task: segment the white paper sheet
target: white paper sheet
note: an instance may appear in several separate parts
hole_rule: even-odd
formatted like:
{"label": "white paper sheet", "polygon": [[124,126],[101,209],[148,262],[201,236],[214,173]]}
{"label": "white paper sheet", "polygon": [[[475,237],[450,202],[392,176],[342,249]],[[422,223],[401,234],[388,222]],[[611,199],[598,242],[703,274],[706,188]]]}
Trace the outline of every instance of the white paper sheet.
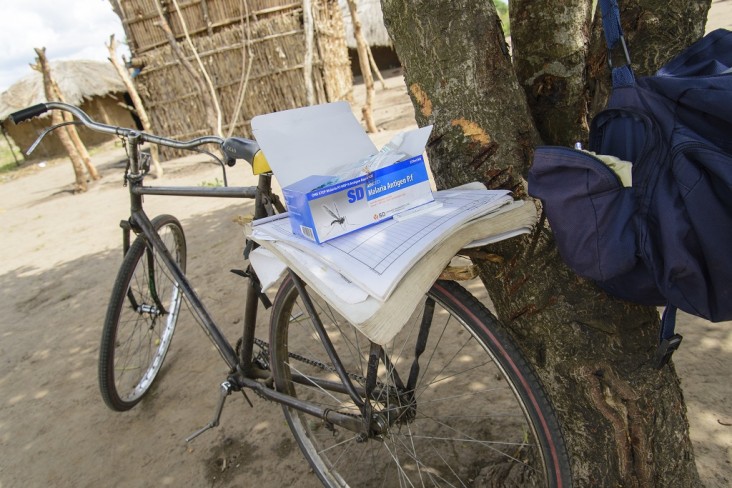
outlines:
{"label": "white paper sheet", "polygon": [[[369,297],[368,293],[357,285],[350,282],[340,274],[315,257],[284,243],[279,243],[278,250],[289,262],[298,262],[301,268],[307,269],[311,275],[311,280],[328,288],[331,293],[338,295],[341,300],[348,304],[356,304],[364,301]],[[251,262],[257,271],[258,277],[261,264],[259,253],[267,253],[274,259],[278,259],[273,253],[261,247],[253,251],[250,255]],[[277,274],[275,280],[287,269],[280,257],[279,266],[272,263],[266,263],[272,274]],[[267,282],[267,287],[262,281],[262,288],[266,290],[275,281]]]}
{"label": "white paper sheet", "polygon": [[471,220],[489,213],[512,200],[509,191],[472,190],[454,189],[435,193],[435,198],[442,206],[403,221],[388,220],[319,245],[292,234],[288,217],[264,222],[257,222],[253,225],[252,238],[256,240],[272,240],[285,243],[315,257],[328,265],[331,269],[375,298],[382,301],[386,299],[406,273],[420,257],[444,240],[453,230]]}
{"label": "white paper sheet", "polygon": [[432,247],[409,268],[386,300],[381,301],[371,296],[362,301],[353,300],[338,282],[353,285],[334,271],[336,282],[326,283],[324,278],[316,275],[316,271],[324,262],[314,265],[303,261],[297,251],[285,242],[258,239],[259,243],[291,268],[308,284],[309,288],[326,301],[332,308],[371,340],[379,344],[384,344],[390,341],[401,328],[419,301],[459,250],[469,243],[486,236],[497,236],[529,232],[536,221],[536,208],[521,201],[516,201],[505,205],[497,210],[469,221],[446,235],[445,240]]}

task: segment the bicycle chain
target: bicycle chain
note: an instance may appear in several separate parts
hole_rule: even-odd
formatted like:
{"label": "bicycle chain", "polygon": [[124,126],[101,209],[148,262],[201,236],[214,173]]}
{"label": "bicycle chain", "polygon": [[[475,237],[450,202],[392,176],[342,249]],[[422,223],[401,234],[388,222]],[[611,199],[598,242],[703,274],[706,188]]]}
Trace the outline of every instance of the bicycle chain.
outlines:
{"label": "bicycle chain", "polygon": [[[336,368],[320,361],[303,356],[299,354],[292,353],[288,353],[288,357],[301,362],[318,368],[322,370],[338,374]],[[260,354],[264,354],[269,358],[269,344],[265,341],[255,337],[253,342],[261,349]],[[347,373],[348,377],[353,380],[357,381],[364,385],[366,384],[366,377],[353,373]],[[341,414],[350,416],[354,418],[361,418],[363,415],[347,412],[340,412]],[[377,382],[377,386],[386,390],[392,390],[393,387],[388,387],[381,382]],[[241,338],[237,343],[237,351],[241,344]],[[399,397],[398,393],[395,394]]]}
{"label": "bicycle chain", "polygon": [[[335,367],[328,365],[318,360],[313,359],[294,353],[288,353],[288,357],[309,365],[319,368],[319,369],[337,374],[337,371]],[[256,338],[255,337],[254,342],[268,357],[269,355],[269,345],[266,341]],[[358,381],[364,384],[366,380],[364,376],[353,373],[347,373],[350,379]]]}

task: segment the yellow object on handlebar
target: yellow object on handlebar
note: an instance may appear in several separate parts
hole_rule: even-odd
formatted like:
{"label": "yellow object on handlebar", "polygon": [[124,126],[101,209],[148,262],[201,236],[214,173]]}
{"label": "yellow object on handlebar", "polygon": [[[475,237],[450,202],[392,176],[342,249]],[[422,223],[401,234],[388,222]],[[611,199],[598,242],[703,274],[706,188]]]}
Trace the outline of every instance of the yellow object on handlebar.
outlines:
{"label": "yellow object on handlebar", "polygon": [[263,152],[260,149],[255,155],[253,159],[252,164],[253,174],[256,175],[271,172],[271,169],[267,160]]}

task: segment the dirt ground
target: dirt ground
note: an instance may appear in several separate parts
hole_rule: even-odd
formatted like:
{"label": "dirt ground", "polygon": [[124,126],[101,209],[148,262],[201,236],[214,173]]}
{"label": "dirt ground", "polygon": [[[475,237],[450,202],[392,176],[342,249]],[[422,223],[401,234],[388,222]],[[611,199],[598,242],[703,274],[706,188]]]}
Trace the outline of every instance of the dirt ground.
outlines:
{"label": "dirt ground", "polygon": [[[97,388],[97,357],[101,326],[115,274],[121,260],[119,222],[128,216],[127,192],[122,187],[123,151],[112,143],[93,157],[104,178],[83,195],[71,195],[72,172],[68,162],[50,161],[0,185],[0,221],[2,252],[0,263],[0,483],[0,488],[33,486],[116,487],[165,486],[258,486],[264,488],[296,485],[302,488],[319,486],[292,439],[279,407],[249,394],[257,409],[253,411],[239,395],[227,400],[220,426],[187,444],[184,439],[211,419],[219,387],[227,369],[194,321],[183,314],[161,377],[145,400],[128,413],[114,413],[104,406]],[[680,313],[678,330],[686,337],[674,360],[683,384],[699,471],[707,487],[728,487],[732,481],[732,323],[712,324]],[[251,204],[227,200],[148,197],[145,205],[150,214],[173,213],[183,222],[189,249],[188,275],[228,337],[235,337],[242,324],[244,282],[228,270],[242,267],[243,230],[233,219],[250,213]],[[401,76],[387,78],[388,89],[377,94],[376,121],[382,130],[376,137],[377,147],[385,144],[395,132],[414,125]],[[189,158],[166,164],[165,184],[200,185],[222,179],[219,167]],[[230,185],[249,185],[254,181],[247,167],[239,166],[229,170]],[[731,11],[732,1],[722,0],[714,3]]]}

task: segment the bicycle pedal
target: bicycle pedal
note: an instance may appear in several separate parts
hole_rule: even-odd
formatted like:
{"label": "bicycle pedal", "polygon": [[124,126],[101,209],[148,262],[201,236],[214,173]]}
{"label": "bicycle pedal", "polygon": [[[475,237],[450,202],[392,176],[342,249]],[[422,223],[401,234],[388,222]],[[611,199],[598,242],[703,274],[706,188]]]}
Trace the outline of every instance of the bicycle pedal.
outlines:
{"label": "bicycle pedal", "polygon": [[190,442],[194,439],[215,426],[209,423],[209,424],[196,431],[187,437],[185,439],[186,443]]}

